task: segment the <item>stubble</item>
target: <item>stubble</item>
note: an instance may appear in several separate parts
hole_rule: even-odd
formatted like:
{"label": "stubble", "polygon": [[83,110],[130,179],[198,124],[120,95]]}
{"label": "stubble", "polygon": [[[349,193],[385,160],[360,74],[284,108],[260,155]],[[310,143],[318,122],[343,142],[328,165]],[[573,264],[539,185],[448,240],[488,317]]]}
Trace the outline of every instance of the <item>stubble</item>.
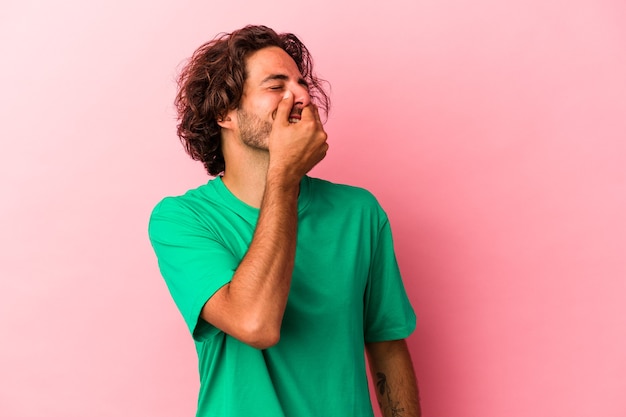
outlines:
{"label": "stubble", "polygon": [[272,123],[262,119],[255,114],[247,112],[242,109],[237,109],[237,116],[241,141],[248,146],[254,149],[267,151],[269,149],[268,145],[268,141],[272,128]]}

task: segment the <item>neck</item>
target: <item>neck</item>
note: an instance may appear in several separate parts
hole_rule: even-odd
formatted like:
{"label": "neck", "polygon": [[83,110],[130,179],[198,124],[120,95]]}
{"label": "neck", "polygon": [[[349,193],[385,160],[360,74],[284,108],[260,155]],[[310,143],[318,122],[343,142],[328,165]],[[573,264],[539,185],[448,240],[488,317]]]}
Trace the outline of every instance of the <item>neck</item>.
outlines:
{"label": "neck", "polygon": [[266,186],[268,165],[269,165],[269,153],[266,151],[253,149],[244,146],[235,147],[223,146],[223,152],[226,163],[226,168],[222,179],[227,188],[239,199],[249,205],[256,208],[260,208]]}

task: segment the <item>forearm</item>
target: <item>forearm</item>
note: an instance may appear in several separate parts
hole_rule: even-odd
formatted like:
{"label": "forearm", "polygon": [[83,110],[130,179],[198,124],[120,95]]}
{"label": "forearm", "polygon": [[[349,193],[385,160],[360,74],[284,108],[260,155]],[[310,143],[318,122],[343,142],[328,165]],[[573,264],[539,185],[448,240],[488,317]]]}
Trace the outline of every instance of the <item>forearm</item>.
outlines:
{"label": "forearm", "polygon": [[253,239],[247,252],[234,275],[229,290],[230,301],[239,314],[244,314],[252,329],[270,335],[279,332],[289,292],[294,263],[297,233],[297,207],[298,185],[286,186],[279,182],[274,183],[268,179]]}
{"label": "forearm", "polygon": [[252,241],[247,252],[234,273],[231,282],[218,291],[206,304],[202,314],[203,318],[239,340],[261,349],[269,347],[278,342],[282,320],[289,292],[294,263],[297,231],[297,211],[298,183],[277,178],[268,177],[267,183]]}
{"label": "forearm", "polygon": [[420,417],[421,413],[417,383],[408,349],[404,340],[372,343],[366,345],[371,374],[376,388],[376,395],[383,417]]}

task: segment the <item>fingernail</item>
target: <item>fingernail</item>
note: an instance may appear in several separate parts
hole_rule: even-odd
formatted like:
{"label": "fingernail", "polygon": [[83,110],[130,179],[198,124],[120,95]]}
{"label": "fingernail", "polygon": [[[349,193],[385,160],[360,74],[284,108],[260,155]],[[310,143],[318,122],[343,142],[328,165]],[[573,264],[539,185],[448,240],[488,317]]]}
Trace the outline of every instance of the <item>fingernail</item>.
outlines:
{"label": "fingernail", "polygon": [[286,91],[284,95],[283,99],[285,99],[289,98],[291,94],[290,91]]}

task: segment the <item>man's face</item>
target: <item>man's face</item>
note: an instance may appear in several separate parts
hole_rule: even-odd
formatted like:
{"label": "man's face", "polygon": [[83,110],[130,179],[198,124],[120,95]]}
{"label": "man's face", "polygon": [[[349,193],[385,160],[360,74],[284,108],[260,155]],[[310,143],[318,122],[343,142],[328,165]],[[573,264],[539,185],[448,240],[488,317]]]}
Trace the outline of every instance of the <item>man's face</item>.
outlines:
{"label": "man's face", "polygon": [[285,51],[277,47],[268,47],[252,53],[246,61],[247,78],[245,82],[241,103],[235,113],[241,141],[249,147],[260,150],[268,150],[268,140],[278,105],[287,91],[292,92],[294,99],[294,104],[289,119],[290,123],[298,123],[303,108],[311,103],[307,84],[300,73],[295,62]]}

